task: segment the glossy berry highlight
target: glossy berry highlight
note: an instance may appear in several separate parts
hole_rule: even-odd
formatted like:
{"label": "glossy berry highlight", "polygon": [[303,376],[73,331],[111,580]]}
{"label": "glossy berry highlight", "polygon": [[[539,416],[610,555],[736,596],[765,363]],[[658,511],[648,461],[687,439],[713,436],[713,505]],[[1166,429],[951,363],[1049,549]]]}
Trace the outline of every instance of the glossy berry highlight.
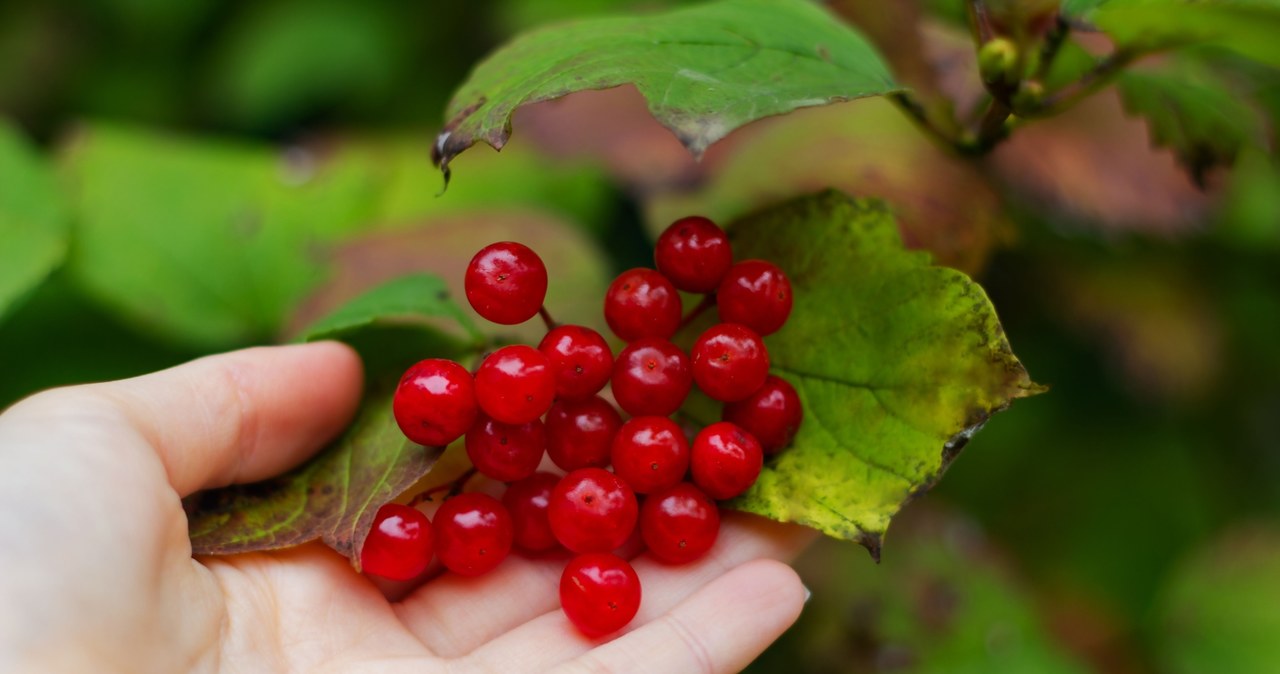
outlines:
{"label": "glossy berry highlight", "polygon": [[608,382],[612,372],[613,352],[603,336],[588,327],[574,325],[563,325],[550,330],[541,341],[538,348],[548,359],[554,372],[556,396],[562,399],[579,399],[591,397],[600,391]]}
{"label": "glossy berry highlight", "polygon": [[620,338],[628,342],[645,338],[669,339],[677,330],[682,319],[682,303],[676,289],[666,277],[653,269],[635,268],[622,273],[612,283],[606,293],[604,308],[605,319],[612,331]]}
{"label": "glossy berry highlight", "polygon": [[579,555],[568,563],[561,577],[559,594],[563,611],[571,623],[588,638],[596,638],[615,632],[630,622],[638,612],[642,595],[639,577],[629,563],[617,556],[605,553]]}
{"label": "glossy berry highlight", "polygon": [[766,454],[775,454],[789,445],[803,420],[803,411],[800,400],[795,390],[786,380],[770,375],[757,391],[745,399],[724,405],[722,419],[736,424],[756,437]]}
{"label": "glossy berry highlight", "polygon": [[546,437],[543,422],[537,419],[523,424],[507,424],[482,416],[465,435],[465,449],[473,465],[481,474],[498,481],[511,482],[528,477],[535,472],[546,449]]}
{"label": "glossy berry highlight", "polygon": [[638,515],[638,505],[634,493],[629,486],[614,474],[600,468],[585,468],[568,473],[553,490],[548,507],[548,514],[551,528],[558,541],[568,549],[578,553],[611,551],[622,545],[634,531]]}
{"label": "glossy berry highlight", "polygon": [[676,221],[659,236],[655,246],[655,267],[680,290],[693,293],[709,293],[715,291],[732,265],[732,252],[729,240],[724,231],[708,218],[700,216],[689,216]]}
{"label": "glossy berry highlight", "polygon": [[475,374],[475,395],[480,409],[491,418],[510,424],[523,424],[537,419],[547,412],[552,403],[555,393],[555,380],[548,358],[535,348],[524,345],[511,345],[500,348],[485,358]]}
{"label": "glossy berry highlight", "polygon": [[641,509],[640,526],[642,537],[650,553],[659,560],[671,564],[682,564],[691,562],[705,555],[713,545],[718,535],[720,520],[718,507],[712,499],[694,485],[683,482],[650,495]]}
{"label": "glossy berry highlight", "polygon": [[685,400],[692,386],[692,371],[689,358],[684,352],[667,340],[650,338],[633,342],[622,351],[615,362],[611,383],[613,393],[620,407],[632,416],[669,416],[678,410]]}
{"label": "glossy berry highlight", "polygon": [[420,511],[407,505],[388,503],[379,508],[370,531],[361,549],[361,566],[364,572],[392,580],[401,581],[411,580],[424,572],[431,560],[433,549],[433,530],[428,517]]}
{"label": "glossy berry highlight", "polygon": [[776,332],[785,323],[791,312],[793,302],[790,281],[782,270],[775,264],[762,260],[753,259],[736,263],[729,270],[717,291],[717,306],[721,321],[727,323],[737,323],[747,326],[763,337]]}
{"label": "glossy berry highlight", "polygon": [[597,395],[583,400],[558,400],[553,404],[546,417],[548,455],[559,468],[569,471],[590,467],[606,467],[610,462],[610,455],[613,439],[622,423],[621,415],[608,401]]}
{"label": "glossy berry highlight", "polygon": [[691,448],[691,470],[694,483],[709,496],[720,501],[735,497],[748,489],[758,479],[763,463],[763,452],[759,443],[752,435],[733,423],[719,422],[702,429],[695,438]]}
{"label": "glossy berry highlight", "polygon": [[535,316],[544,303],[548,280],[546,267],[538,255],[528,247],[516,242],[498,242],[482,248],[470,261],[464,277],[464,288],[468,301],[478,314],[492,322],[505,325],[519,324]]}
{"label": "glossy berry highlight", "polygon": [[446,568],[461,575],[476,576],[492,570],[509,554],[513,541],[513,526],[510,515],[498,500],[485,494],[465,493],[447,499],[437,511],[435,517],[436,555]]}
{"label": "glossy berry highlight", "polygon": [[462,436],[475,422],[478,412],[478,405],[473,378],[469,372],[456,362],[442,359],[426,359],[410,367],[401,378],[393,398],[393,415],[405,436],[417,444],[429,446],[445,446]]}
{"label": "glossy berry highlight", "polygon": [[689,445],[681,428],[668,417],[644,416],[631,418],[621,426],[613,440],[611,457],[615,473],[629,485],[635,492],[645,494],[675,485],[683,479],[689,467],[690,457]]}
{"label": "glossy berry highlight", "polygon": [[693,378],[701,390],[714,399],[724,403],[745,399],[761,387],[767,379],[770,364],[767,350],[760,336],[746,326],[733,323],[720,323],[705,330],[697,339],[691,352]]}

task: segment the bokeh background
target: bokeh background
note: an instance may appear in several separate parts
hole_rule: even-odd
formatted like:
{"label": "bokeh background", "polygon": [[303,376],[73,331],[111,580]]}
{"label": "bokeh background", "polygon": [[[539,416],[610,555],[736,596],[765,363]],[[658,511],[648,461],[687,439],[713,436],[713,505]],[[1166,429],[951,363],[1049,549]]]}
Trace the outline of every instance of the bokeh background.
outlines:
{"label": "bokeh background", "polygon": [[[976,276],[988,290],[1020,358],[1051,393],[1016,403],[977,436],[933,493],[908,505],[890,530],[880,566],[855,545],[824,540],[798,563],[814,595],[799,624],[751,668],[759,672],[1280,672],[1280,197],[1280,169],[1273,150],[1280,76],[1208,51],[1197,54],[1217,83],[1247,88],[1262,141],[1197,185],[1109,91],[1057,118],[1029,125],[984,161],[959,160],[941,151],[889,104],[872,100],[808,110],[744,127],[694,163],[629,89],[583,93],[520,111],[512,142],[500,155],[480,146],[458,158],[447,193],[428,156],[448,96],[478,58],[520,30],[567,17],[666,7],[660,0],[491,0],[464,2],[297,0],[9,0],[0,6],[0,282],[21,287],[0,305],[0,407],[47,386],[136,375],[214,351],[284,340],[312,319],[370,286],[409,271],[427,269],[457,284],[469,253],[490,240],[519,237],[545,253],[553,278],[548,304],[561,319],[599,323],[601,290],[614,272],[648,261],[653,233],[674,217],[696,211],[727,219],[769,202],[829,186],[890,200],[908,243]],[[867,29],[905,81],[971,106],[978,91],[971,46],[954,2],[836,2],[833,8]],[[36,221],[49,231],[42,246],[17,246]]]}

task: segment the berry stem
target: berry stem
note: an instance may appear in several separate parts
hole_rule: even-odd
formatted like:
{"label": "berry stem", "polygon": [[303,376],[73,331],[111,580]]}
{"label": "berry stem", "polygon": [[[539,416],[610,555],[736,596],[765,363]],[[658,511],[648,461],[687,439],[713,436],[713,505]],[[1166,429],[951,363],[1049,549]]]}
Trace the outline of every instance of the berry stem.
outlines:
{"label": "berry stem", "polygon": [[471,467],[454,481],[428,489],[414,496],[407,505],[414,507],[424,502],[431,501],[434,495],[442,492],[446,492],[446,498],[460,494],[465,487],[466,483],[478,472],[476,468]]}
{"label": "berry stem", "polygon": [[545,304],[539,307],[539,314],[543,321],[548,331],[550,331],[556,328],[558,324],[553,319],[546,308]]}
{"label": "berry stem", "polygon": [[691,323],[700,315],[716,303],[716,297],[714,293],[706,294],[698,305],[697,305],[683,318],[679,325],[679,329],[686,327]]}

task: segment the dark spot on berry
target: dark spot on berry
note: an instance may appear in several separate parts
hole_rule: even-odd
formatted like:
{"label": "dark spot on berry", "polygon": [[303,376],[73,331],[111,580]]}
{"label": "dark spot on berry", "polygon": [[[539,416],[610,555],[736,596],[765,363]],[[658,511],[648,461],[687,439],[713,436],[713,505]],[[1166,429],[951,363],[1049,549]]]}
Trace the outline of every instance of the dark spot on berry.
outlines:
{"label": "dark spot on berry", "polygon": [[652,462],[651,465],[651,470],[657,471],[659,468],[659,464],[656,462]]}
{"label": "dark spot on berry", "polygon": [[623,290],[630,290],[631,288],[631,284],[629,283],[624,283],[623,288]]}
{"label": "dark spot on berry", "polygon": [[658,363],[654,360],[649,360],[645,362],[645,368],[651,371],[656,369]]}
{"label": "dark spot on berry", "polygon": [[677,545],[681,548],[685,548],[687,544],[686,539],[681,539]]}
{"label": "dark spot on berry", "polygon": [[583,499],[584,503],[588,504],[589,505],[593,503],[594,501],[594,496],[592,495],[586,495]]}
{"label": "dark spot on berry", "polygon": [[575,373],[580,375],[584,373],[584,368],[580,365],[575,365]]}
{"label": "dark spot on berry", "polygon": [[530,402],[534,401],[534,396],[530,394],[526,394],[526,400]]}
{"label": "dark spot on berry", "polygon": [[617,605],[614,601],[609,601],[608,600],[607,605],[611,610],[617,610],[618,606]]}
{"label": "dark spot on berry", "polygon": [[728,353],[723,353],[719,356],[719,360],[723,362],[727,362],[731,359]]}
{"label": "dark spot on berry", "polygon": [[503,437],[499,438],[499,444],[504,446],[508,444],[508,440],[507,437],[503,436]]}
{"label": "dark spot on berry", "polygon": [[500,281],[504,281],[506,280],[508,275],[507,274],[499,273],[497,276],[497,280]]}

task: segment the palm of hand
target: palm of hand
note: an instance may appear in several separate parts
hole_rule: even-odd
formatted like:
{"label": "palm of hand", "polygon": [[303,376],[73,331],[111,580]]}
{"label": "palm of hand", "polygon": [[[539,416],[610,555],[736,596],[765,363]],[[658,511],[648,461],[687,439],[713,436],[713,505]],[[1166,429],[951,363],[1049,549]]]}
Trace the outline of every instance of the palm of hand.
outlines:
{"label": "palm of hand", "polygon": [[300,461],[349,419],[359,388],[359,364],[342,346],[316,345],[247,351],[204,360],[149,377],[39,395],[0,417],[0,456],[9,468],[0,478],[0,590],[5,605],[24,608],[0,617],[0,670],[7,658],[50,671],[541,671],[558,668],[598,671],[737,671],[797,617],[804,592],[790,568],[767,559],[788,558],[808,541],[809,533],[744,516],[727,518],[719,542],[708,557],[691,566],[665,567],[643,558],[635,562],[646,592],[640,613],[622,637],[593,641],[580,636],[557,610],[558,576],[565,560],[512,557],[489,575],[474,579],[445,574],[393,601],[337,554],[316,543],[289,551],[192,560],[180,496],[208,486],[261,479]]}

